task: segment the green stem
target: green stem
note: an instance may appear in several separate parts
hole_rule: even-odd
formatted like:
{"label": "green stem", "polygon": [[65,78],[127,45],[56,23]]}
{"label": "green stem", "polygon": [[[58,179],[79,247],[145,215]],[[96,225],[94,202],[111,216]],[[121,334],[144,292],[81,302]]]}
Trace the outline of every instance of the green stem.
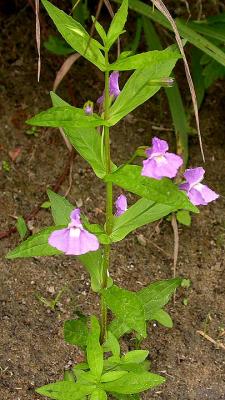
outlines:
{"label": "green stem", "polygon": [[[112,220],[113,216],[112,211],[113,203],[112,183],[108,182],[106,184],[106,231],[109,236],[112,231]],[[107,288],[108,273],[110,265],[110,245],[106,244],[104,247],[103,270],[102,281],[102,288]],[[111,167],[110,144],[110,138],[109,127],[104,127],[104,145],[106,165],[106,173],[109,174],[111,173]],[[106,339],[107,331],[107,306],[102,295],[101,298],[101,343]],[[104,109],[104,119],[108,119],[109,113],[110,100],[109,87],[109,71],[105,71],[105,86]],[[108,67],[108,50],[105,53],[105,63]]]}

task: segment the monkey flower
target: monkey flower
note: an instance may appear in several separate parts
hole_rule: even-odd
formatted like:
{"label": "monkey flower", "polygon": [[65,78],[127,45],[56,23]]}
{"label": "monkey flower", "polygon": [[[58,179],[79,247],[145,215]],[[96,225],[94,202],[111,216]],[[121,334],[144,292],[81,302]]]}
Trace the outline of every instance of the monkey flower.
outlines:
{"label": "monkey flower", "polygon": [[[109,79],[109,88],[110,96],[113,96],[115,99],[120,94],[119,83],[119,72],[115,71],[111,73]],[[98,98],[97,102],[98,104],[102,104],[104,101],[104,91],[103,94],[100,98]]]}
{"label": "monkey flower", "polygon": [[121,194],[117,199],[115,203],[116,209],[116,214],[114,215],[118,216],[122,215],[126,210],[127,212],[127,199],[125,195]]}
{"label": "monkey flower", "polygon": [[218,194],[213,191],[207,186],[202,184],[201,181],[202,181],[204,177],[205,171],[202,167],[196,167],[198,168],[188,169],[184,172],[184,176],[186,180],[187,181],[179,186],[181,190],[186,191],[189,198],[191,202],[195,205],[206,205],[210,202],[216,200],[219,196]]}
{"label": "monkey flower", "polygon": [[173,153],[169,153],[168,150],[169,147],[167,142],[156,137],[152,138],[152,147],[146,150],[146,152],[148,159],[143,161],[143,166],[141,174],[148,177],[153,178],[160,180],[164,177],[173,178],[175,177],[180,167],[183,163],[183,161],[181,157]]}
{"label": "monkey flower", "polygon": [[53,247],[54,247],[68,255],[81,255],[86,253],[90,251],[96,251],[99,247],[99,243],[97,237],[84,229],[82,224],[80,220],[80,209],[78,208],[72,211],[70,215],[70,222],[66,228],[58,230],[52,232],[48,239],[48,243]]}

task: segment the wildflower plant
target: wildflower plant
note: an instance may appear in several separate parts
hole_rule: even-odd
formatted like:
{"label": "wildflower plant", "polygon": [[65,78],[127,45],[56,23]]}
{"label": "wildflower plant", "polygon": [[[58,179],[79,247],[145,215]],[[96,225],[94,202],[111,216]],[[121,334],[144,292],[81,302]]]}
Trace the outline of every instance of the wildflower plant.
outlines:
{"label": "wildflower plant", "polygon": [[[182,280],[178,278],[155,282],[136,292],[129,291],[116,285],[110,275],[110,262],[111,244],[122,240],[131,232],[140,227],[180,210],[197,213],[196,205],[204,205],[218,197],[215,193],[200,183],[204,174],[203,168],[189,169],[184,175],[186,182],[179,186],[174,179],[183,162],[181,157],[169,152],[167,142],[158,138],[153,138],[151,148],[139,147],[132,158],[125,165],[118,166],[111,160],[110,147],[110,129],[124,117],[154,95],[165,84],[171,85],[170,74],[181,55],[175,45],[161,51],[151,51],[135,55],[125,51],[113,63],[109,63],[109,50],[124,31],[128,10],[128,0],[123,0],[122,4],[112,21],[107,34],[97,20],[95,26],[102,42],[90,37],[82,25],[47,1],[41,1],[61,34],[71,47],[82,55],[105,74],[105,85],[103,94],[97,101],[100,105],[100,114],[95,113],[93,99],[84,104],[83,108],[76,108],[71,106],[54,93],[51,93],[53,107],[39,114],[28,121],[30,125],[63,128],[67,137],[80,155],[89,163],[97,177],[104,182],[106,190],[106,209],[104,226],[90,222],[80,209],[76,208],[63,197],[49,190],[48,193],[54,225],[44,229],[30,237],[7,255],[10,260],[20,257],[49,256],[63,254],[76,256],[90,274],[92,290],[99,296],[101,305],[100,316],[83,317],[65,322],[64,331],[66,342],[80,347],[85,353],[85,362],[76,365],[64,375],[64,379],[37,389],[38,394],[59,400],[74,400],[79,399],[104,400],[109,395],[117,399],[138,399],[141,392],[156,387],[164,382],[164,377],[149,371],[148,351],[139,349],[121,354],[119,339],[128,332],[133,332],[139,341],[147,336],[146,327],[149,321],[155,320],[167,327],[172,327],[172,320],[163,308]],[[113,184],[140,197],[133,205],[128,205],[126,196],[122,193],[117,199],[113,199]],[[118,86],[121,71],[133,71],[122,89]],[[144,157],[143,166],[132,164],[138,155]],[[109,322],[108,309],[115,317]]]}

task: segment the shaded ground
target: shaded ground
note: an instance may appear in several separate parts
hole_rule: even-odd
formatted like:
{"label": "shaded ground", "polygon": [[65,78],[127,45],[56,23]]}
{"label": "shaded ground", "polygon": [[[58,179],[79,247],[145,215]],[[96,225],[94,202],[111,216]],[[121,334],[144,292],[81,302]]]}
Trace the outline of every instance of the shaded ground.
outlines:
{"label": "shaded ground", "polygon": [[[143,348],[150,350],[153,371],[159,372],[167,378],[167,383],[150,394],[145,394],[145,398],[165,400],[225,400],[225,366],[224,351],[199,336],[196,331],[206,326],[209,335],[216,340],[225,326],[225,303],[224,294],[225,284],[224,259],[225,237],[224,202],[224,137],[225,129],[224,120],[225,90],[222,82],[215,85],[207,96],[200,115],[206,156],[207,183],[221,194],[219,201],[201,210],[201,215],[193,217],[192,228],[180,227],[180,247],[178,274],[191,279],[193,286],[186,292],[179,291],[175,306],[171,303],[168,307],[174,321],[174,328],[170,330],[157,326],[149,328],[149,338],[144,341]],[[63,322],[80,310],[89,314],[98,309],[96,298],[91,294],[87,275],[78,262],[71,257],[65,257],[7,261],[3,255],[18,244],[19,238],[16,234],[1,241],[0,282],[1,320],[0,351],[0,397],[5,400],[32,400],[40,398],[34,392],[34,388],[62,377],[63,368],[80,359],[81,355],[77,349],[63,343]],[[14,19],[10,18],[3,21],[3,34],[1,43],[3,59],[0,75],[0,106],[1,120],[0,143],[0,159],[10,162],[10,172],[1,171],[0,221],[2,231],[15,223],[13,217],[28,214],[43,197],[46,187],[52,184],[61,173],[67,159],[65,147],[58,130],[39,130],[36,137],[27,135],[24,119],[51,105],[48,95],[59,61],[44,51],[41,83],[36,84],[36,55],[33,41],[34,27],[22,22],[30,15],[26,9]],[[152,225],[139,230],[146,240],[146,247],[137,242],[137,233],[132,234],[113,250],[112,274],[116,282],[126,288],[137,290],[154,280],[171,277],[173,244],[172,232],[169,222],[163,222],[157,230]],[[153,126],[172,127],[163,92],[113,129],[112,156],[118,162],[125,160],[139,144],[147,145],[155,134],[173,141],[173,132],[156,131]],[[103,218],[104,202],[104,186],[95,177],[88,165],[77,155],[73,168],[73,187],[68,197],[72,203],[80,202],[93,221]],[[62,86],[61,93],[65,99],[69,99],[68,89],[74,91],[76,100],[79,105],[90,97],[96,99],[103,89],[96,74],[85,67],[81,59]],[[37,293],[49,299],[65,286],[67,290],[61,299],[59,308],[53,313],[36,298]],[[48,211],[42,210],[30,226],[35,230],[50,224],[51,220]],[[194,136],[191,140],[190,155],[192,166],[201,165],[201,159],[197,140]],[[18,147],[22,151],[15,163],[10,160],[8,152]],[[59,193],[64,194],[69,186],[66,179]],[[183,298],[188,298],[188,306],[183,305]],[[71,77],[74,76],[74,83],[71,89]],[[9,52],[8,43],[13,44]],[[125,345],[132,346],[127,340]]]}

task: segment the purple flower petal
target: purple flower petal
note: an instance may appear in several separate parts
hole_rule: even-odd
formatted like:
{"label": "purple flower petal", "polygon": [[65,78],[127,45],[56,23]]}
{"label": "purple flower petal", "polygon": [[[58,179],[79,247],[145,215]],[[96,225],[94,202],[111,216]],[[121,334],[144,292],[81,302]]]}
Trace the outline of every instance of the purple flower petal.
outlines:
{"label": "purple flower petal", "polygon": [[99,243],[97,237],[84,229],[75,228],[71,228],[70,231],[70,235],[68,243],[67,251],[65,253],[68,255],[79,255],[87,253],[90,251],[96,251],[99,247]]}
{"label": "purple flower petal", "polygon": [[65,229],[57,230],[56,230],[53,232],[51,234],[48,239],[49,246],[50,245],[65,253],[67,251],[69,238],[70,229],[66,228]]}
{"label": "purple flower petal", "polygon": [[99,244],[98,240],[96,236],[83,229],[77,228],[68,228],[64,229],[55,231],[49,236],[48,243],[52,246],[63,252],[68,255],[79,255],[84,254],[90,251],[94,251],[99,248]]}
{"label": "purple flower petal", "polygon": [[119,83],[119,72],[118,72],[114,71],[116,72],[112,72],[109,79],[110,93],[110,95],[116,97],[120,94]]}
{"label": "purple flower petal", "polygon": [[156,137],[155,136],[152,140],[152,147],[146,151],[148,157],[153,157],[163,155],[167,152],[169,147],[167,142]]}
{"label": "purple flower petal", "polygon": [[[109,79],[109,88],[110,96],[112,96],[116,98],[120,93],[119,84],[119,72],[114,71],[114,72],[111,73]],[[97,99],[97,102],[98,104],[102,104],[104,101],[104,93],[106,92],[103,92],[103,95]]]}
{"label": "purple flower petal", "polygon": [[68,226],[69,228],[74,227],[78,227],[78,228],[82,227],[82,225],[80,219],[80,209],[78,208],[76,209],[75,209],[71,212],[70,217],[71,221],[69,225]]}
{"label": "purple flower petal", "polygon": [[192,203],[197,206],[198,205],[206,205],[210,202],[216,200],[219,196],[218,194],[213,191],[207,186],[200,183],[203,179],[205,171],[202,167],[197,167],[199,168],[188,169],[185,171],[184,176],[186,178],[187,182],[184,183],[179,186],[181,190],[182,190],[186,191],[189,198]]}
{"label": "purple flower petal", "polygon": [[163,177],[174,178],[176,175],[178,170],[183,163],[183,161],[181,157],[175,154],[167,152],[168,148],[168,144],[167,142],[156,137],[152,138],[152,147],[146,151],[148,159],[143,161],[142,175],[156,179],[162,179]]}
{"label": "purple flower petal", "polygon": [[188,169],[184,172],[184,176],[186,180],[190,185],[190,187],[192,187],[196,184],[201,182],[202,181],[204,177],[205,171],[202,167],[196,167],[198,168]]}
{"label": "purple flower petal", "polygon": [[153,159],[149,158],[148,159],[143,161],[143,164],[142,175],[145,176],[157,179],[161,179],[164,177],[172,178],[175,177],[179,168],[182,164],[183,162],[182,158],[172,153],[166,153],[165,156],[159,156],[152,158]]}
{"label": "purple flower petal", "polygon": [[78,208],[72,211],[70,215],[71,222],[69,223],[67,228],[56,230],[49,236],[48,241],[49,244],[54,247],[68,255],[79,255],[84,254],[90,251],[96,251],[99,247],[99,243],[97,237],[86,230],[83,227],[80,220],[80,209]]}
{"label": "purple flower petal", "polygon": [[122,215],[127,209],[127,200],[126,196],[121,194],[117,199],[115,203],[116,209],[117,210],[115,215],[118,216]]}
{"label": "purple flower petal", "polygon": [[86,115],[93,115],[93,102],[91,101],[87,101],[84,105],[84,111]]}
{"label": "purple flower petal", "polygon": [[173,153],[166,152],[165,157],[168,163],[167,168],[167,175],[163,175],[173,179],[176,175],[178,170],[181,166],[183,163],[183,159],[179,156]]}
{"label": "purple flower petal", "polygon": [[206,205],[210,202],[215,200],[220,196],[217,194],[205,185],[203,185],[199,183],[189,190],[188,195],[189,198],[192,203],[197,206],[198,205]]}

